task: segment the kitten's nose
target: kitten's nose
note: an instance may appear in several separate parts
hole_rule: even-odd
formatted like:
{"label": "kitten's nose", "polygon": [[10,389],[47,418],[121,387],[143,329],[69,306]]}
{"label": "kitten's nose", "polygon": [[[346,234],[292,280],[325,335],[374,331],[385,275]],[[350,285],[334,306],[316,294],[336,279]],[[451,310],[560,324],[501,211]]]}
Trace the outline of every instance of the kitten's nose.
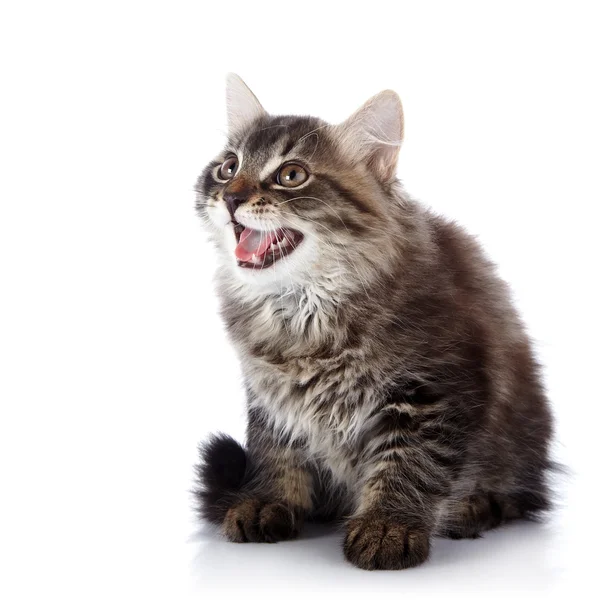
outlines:
{"label": "kitten's nose", "polygon": [[225,192],[223,195],[223,199],[227,205],[227,209],[232,219],[235,212],[241,204],[248,201],[250,194],[243,191],[237,191],[233,192]]}
{"label": "kitten's nose", "polygon": [[227,209],[233,220],[233,215],[240,205],[249,200],[254,191],[252,185],[241,178],[239,180],[233,181],[228,186],[223,195],[223,199],[227,205]]}

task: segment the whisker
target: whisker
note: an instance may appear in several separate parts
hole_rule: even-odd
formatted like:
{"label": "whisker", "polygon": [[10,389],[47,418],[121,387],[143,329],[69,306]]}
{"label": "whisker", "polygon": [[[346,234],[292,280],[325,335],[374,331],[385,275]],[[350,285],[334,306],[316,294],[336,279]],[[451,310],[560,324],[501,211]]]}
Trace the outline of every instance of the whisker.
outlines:
{"label": "whisker", "polygon": [[[320,241],[334,251],[338,257],[338,263],[339,261],[339,257],[353,269],[357,276],[368,298],[371,299],[367,291],[366,280],[360,274],[355,264],[344,256],[339,251],[335,249],[331,243],[321,238],[313,232],[310,232]],[[300,220],[310,221],[311,222],[326,229],[330,234],[336,238],[341,246],[340,238],[330,229],[321,223],[305,216],[301,216],[297,215]],[[288,222],[293,223],[288,220]]]}
{"label": "whisker", "polygon": [[[283,288],[283,280],[281,276],[279,277],[280,289],[279,299],[281,310],[281,319],[287,335],[291,345],[292,341],[291,335],[287,325],[287,321],[283,304],[283,295],[284,297]],[[276,228],[270,223],[271,232],[276,235]],[[262,227],[265,222],[263,218],[259,220]],[[273,259],[275,260],[275,251],[274,247],[272,251],[273,255]],[[291,272],[290,275],[290,283],[292,283],[291,280]]]}
{"label": "whisker", "polygon": [[264,131],[269,129],[281,127],[285,128],[289,128],[289,125],[281,124],[275,124],[277,125],[273,125],[262,128],[256,131]]}
{"label": "whisker", "polygon": [[305,196],[302,196],[294,198],[279,203],[276,205],[284,204],[293,200],[304,199],[311,199],[319,201],[326,205],[338,218],[344,226],[349,233],[350,233],[344,221],[337,211],[328,203],[322,199],[317,197]]}
{"label": "whisker", "polygon": [[[335,254],[340,272],[342,272],[340,261],[340,258],[353,269],[363,288],[367,297],[371,299],[367,291],[366,281],[360,274],[357,267],[329,242],[314,232],[306,231],[305,233],[313,236],[322,244],[330,249]],[[297,217],[301,220],[310,221],[318,225],[321,225],[339,241],[339,237],[331,230],[319,223],[309,218]],[[279,215],[293,226],[294,224],[291,220],[282,215]]]}
{"label": "whisker", "polygon": [[316,132],[326,127],[328,127],[328,125],[327,124],[318,127],[309,132],[298,139],[294,144],[294,145],[290,151],[292,150],[299,144],[310,136],[312,135],[316,135]]}

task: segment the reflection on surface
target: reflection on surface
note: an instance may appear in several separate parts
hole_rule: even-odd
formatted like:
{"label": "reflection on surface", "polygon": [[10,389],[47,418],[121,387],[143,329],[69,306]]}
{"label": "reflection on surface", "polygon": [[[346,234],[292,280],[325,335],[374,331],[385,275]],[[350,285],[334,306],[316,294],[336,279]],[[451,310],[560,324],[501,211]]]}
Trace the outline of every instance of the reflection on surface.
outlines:
{"label": "reflection on surface", "polygon": [[403,593],[412,588],[422,591],[501,590],[544,590],[552,588],[560,577],[560,531],[557,524],[522,522],[507,525],[476,540],[452,540],[435,538],[430,560],[421,567],[402,572],[363,572],[345,562],[341,550],[343,533],[339,527],[308,525],[298,540],[274,544],[232,544],[219,537],[216,532],[208,528],[199,530],[189,542],[197,548],[192,563],[192,573],[199,590],[224,586],[244,588],[250,586],[254,590],[270,590],[285,589],[291,592],[295,591],[334,588],[360,591],[364,588],[383,590],[401,585]]}

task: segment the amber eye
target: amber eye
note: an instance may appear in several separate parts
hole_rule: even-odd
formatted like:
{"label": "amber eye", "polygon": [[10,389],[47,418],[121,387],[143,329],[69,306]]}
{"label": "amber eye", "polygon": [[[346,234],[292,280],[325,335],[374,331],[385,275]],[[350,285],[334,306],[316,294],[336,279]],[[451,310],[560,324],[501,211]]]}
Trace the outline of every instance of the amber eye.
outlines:
{"label": "amber eye", "polygon": [[220,179],[227,180],[232,179],[237,171],[238,167],[238,160],[236,156],[231,156],[225,160],[219,169],[218,175]]}
{"label": "amber eye", "polygon": [[291,188],[299,186],[308,179],[308,173],[305,168],[297,164],[285,164],[279,171],[277,175],[277,183],[282,186]]}

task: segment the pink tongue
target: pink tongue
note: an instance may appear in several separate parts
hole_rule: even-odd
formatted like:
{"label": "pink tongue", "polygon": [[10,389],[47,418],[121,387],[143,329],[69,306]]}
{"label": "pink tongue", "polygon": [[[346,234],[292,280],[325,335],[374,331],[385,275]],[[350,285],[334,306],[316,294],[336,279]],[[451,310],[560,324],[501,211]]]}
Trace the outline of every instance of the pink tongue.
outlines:
{"label": "pink tongue", "polygon": [[268,232],[253,230],[246,227],[241,233],[239,242],[235,250],[235,255],[240,261],[247,262],[251,262],[253,254],[259,257],[265,253],[273,241],[277,239],[277,232]]}

